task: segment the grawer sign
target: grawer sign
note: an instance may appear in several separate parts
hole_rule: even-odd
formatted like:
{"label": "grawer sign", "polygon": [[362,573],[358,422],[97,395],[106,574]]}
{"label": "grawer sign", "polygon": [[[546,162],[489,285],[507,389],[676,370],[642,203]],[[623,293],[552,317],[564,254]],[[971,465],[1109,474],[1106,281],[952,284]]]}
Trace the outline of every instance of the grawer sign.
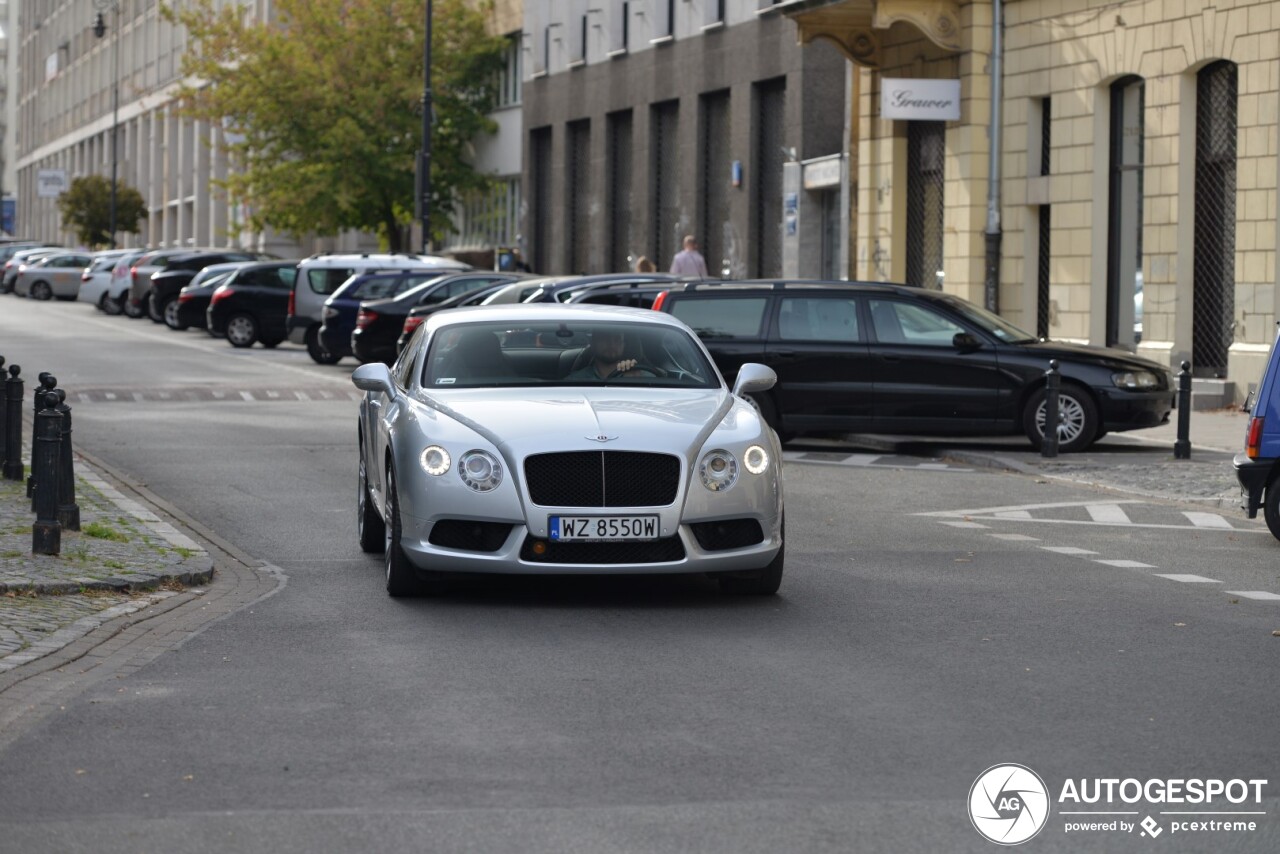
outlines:
{"label": "grawer sign", "polygon": [[1054,797],[1045,782],[1032,768],[1010,762],[992,766],[978,776],[969,790],[968,813],[975,829],[990,842],[1006,846],[1018,845],[1037,836],[1044,828],[1077,836],[1124,836],[1153,840],[1168,832],[1169,838],[1190,834],[1228,835],[1237,839],[1257,832],[1268,813],[1262,806],[1267,779],[1221,778],[1179,778],[1157,779],[1117,778],[1066,778],[1056,795],[1057,821],[1051,819]]}
{"label": "grawer sign", "polygon": [[881,78],[881,117],[885,119],[955,121],[961,119],[960,104],[960,80],[942,79]]}

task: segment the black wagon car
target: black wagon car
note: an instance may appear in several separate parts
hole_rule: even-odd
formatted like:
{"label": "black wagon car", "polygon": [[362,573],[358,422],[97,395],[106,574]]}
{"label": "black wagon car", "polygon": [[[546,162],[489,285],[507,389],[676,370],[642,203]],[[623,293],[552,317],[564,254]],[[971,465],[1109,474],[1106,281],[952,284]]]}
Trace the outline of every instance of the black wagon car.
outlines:
{"label": "black wagon car", "polygon": [[179,329],[177,307],[180,290],[191,282],[199,271],[208,266],[234,262],[249,262],[269,260],[268,256],[253,252],[237,251],[219,251],[215,252],[194,252],[169,258],[164,269],[152,274],[148,298],[148,313],[152,320],[166,323],[170,328]]}
{"label": "black wagon car", "polygon": [[411,308],[403,323],[401,332],[397,340],[397,354],[403,351],[417,330],[431,314],[439,311],[482,304],[487,297],[509,285],[505,282],[500,282],[470,293],[461,294],[447,299],[441,302]]}
{"label": "black wagon car", "polygon": [[1165,367],[1122,350],[1037,339],[997,315],[956,296],[915,287],[876,283],[795,281],[677,283],[656,301],[653,308],[673,314],[697,332],[730,382],[744,362],[763,362],[774,369],[779,379],[772,391],[754,398],[766,419],[783,435],[825,431],[947,435],[1024,433],[1037,448],[1043,439],[1045,375],[1050,359],[1058,359],[1061,378],[1059,431],[1060,451],[1081,450],[1108,432],[1154,426],[1168,421],[1174,394],[1172,375]]}
{"label": "black wagon car", "polygon": [[442,277],[418,286],[391,298],[364,301],[360,305],[355,320],[355,328],[350,335],[350,352],[363,363],[381,361],[390,364],[398,355],[397,341],[403,329],[405,319],[414,307],[439,304],[449,299],[472,294],[496,284],[508,283],[520,278],[522,274],[493,271],[475,271]]}
{"label": "black wagon car", "polygon": [[297,270],[297,261],[250,264],[235,270],[227,280],[213,292],[206,315],[207,327],[211,334],[225,337],[232,346],[240,348],[251,347],[256,341],[268,348],[275,347],[287,337],[286,322],[288,304]]}

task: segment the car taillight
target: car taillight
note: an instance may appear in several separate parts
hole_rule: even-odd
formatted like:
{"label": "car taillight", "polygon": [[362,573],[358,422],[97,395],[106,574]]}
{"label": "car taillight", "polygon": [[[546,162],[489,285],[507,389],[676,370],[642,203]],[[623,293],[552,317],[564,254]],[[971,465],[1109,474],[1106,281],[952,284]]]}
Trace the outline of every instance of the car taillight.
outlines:
{"label": "car taillight", "polygon": [[376,320],[378,316],[376,312],[368,311],[364,309],[360,309],[357,316],[356,323],[356,328],[361,330],[365,328]]}
{"label": "car taillight", "polygon": [[657,311],[661,311],[662,307],[669,292],[667,291],[661,291],[656,297],[652,306],[652,310]]}
{"label": "car taillight", "polygon": [[224,286],[215,290],[211,298],[210,305],[215,305],[222,300],[234,295],[234,289]]}
{"label": "car taillight", "polygon": [[296,314],[295,309],[296,305],[296,301],[295,297],[296,291],[290,291],[287,307],[287,316],[292,317]]}
{"label": "car taillight", "polygon": [[138,275],[138,271],[136,266],[130,268],[130,276],[132,281],[136,282]]}
{"label": "car taillight", "polygon": [[415,316],[411,315],[405,319],[402,332],[407,335],[413,333],[417,328],[421,326],[425,318],[422,316]]}
{"label": "car taillight", "polygon": [[184,292],[180,292],[177,299],[180,304],[185,303],[190,301],[194,298],[191,294]]}
{"label": "car taillight", "polygon": [[1265,417],[1252,417],[1249,424],[1246,441],[1246,454],[1251,459],[1256,459],[1259,453]]}

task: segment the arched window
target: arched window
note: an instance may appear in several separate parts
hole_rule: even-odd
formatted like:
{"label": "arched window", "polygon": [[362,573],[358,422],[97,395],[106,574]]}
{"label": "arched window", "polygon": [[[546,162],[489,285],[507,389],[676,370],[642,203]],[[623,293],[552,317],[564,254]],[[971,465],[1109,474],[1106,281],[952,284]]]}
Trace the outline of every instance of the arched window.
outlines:
{"label": "arched window", "polygon": [[1229,346],[1233,341],[1237,111],[1237,66],[1229,61],[1219,61],[1203,68],[1197,75],[1194,254],[1193,271],[1193,329],[1192,352],[1193,371],[1196,376],[1226,377]]}
{"label": "arched window", "polygon": [[1135,298],[1141,289],[1142,259],[1144,100],[1144,80],[1130,75],[1111,85],[1110,137],[1109,218],[1106,344],[1134,349],[1137,340]]}

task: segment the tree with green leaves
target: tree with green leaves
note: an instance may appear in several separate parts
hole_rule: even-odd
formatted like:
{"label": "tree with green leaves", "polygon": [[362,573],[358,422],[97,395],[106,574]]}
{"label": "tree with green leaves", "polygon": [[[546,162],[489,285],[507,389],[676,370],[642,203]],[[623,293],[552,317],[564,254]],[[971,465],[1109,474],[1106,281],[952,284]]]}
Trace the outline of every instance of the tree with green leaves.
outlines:
{"label": "tree with green leaves", "polygon": [[[94,247],[108,246],[112,243],[111,226],[111,181],[102,175],[93,174],[73,179],[67,190],[59,195],[57,201],[64,227],[75,231],[78,240],[87,246]],[[139,223],[147,218],[148,211],[142,195],[134,188],[117,183],[116,224],[117,232],[136,233],[140,231]]]}
{"label": "tree with green leaves", "polygon": [[[164,7],[166,18],[185,27],[191,40],[182,69],[190,82],[179,93],[184,114],[222,128],[233,167],[224,184],[231,198],[245,204],[247,225],[299,235],[309,232],[330,235],[349,229],[375,232],[390,250],[399,252],[414,212],[415,168],[421,141],[425,20],[421,0],[275,0],[271,22],[254,19],[242,6],[197,0],[184,8]],[[434,240],[452,229],[450,215],[462,194],[484,189],[489,182],[466,162],[467,147],[478,134],[496,130],[486,114],[494,108],[496,74],[503,65],[504,38],[487,34],[484,17],[490,0],[434,0],[432,70],[433,109],[431,226]]]}

